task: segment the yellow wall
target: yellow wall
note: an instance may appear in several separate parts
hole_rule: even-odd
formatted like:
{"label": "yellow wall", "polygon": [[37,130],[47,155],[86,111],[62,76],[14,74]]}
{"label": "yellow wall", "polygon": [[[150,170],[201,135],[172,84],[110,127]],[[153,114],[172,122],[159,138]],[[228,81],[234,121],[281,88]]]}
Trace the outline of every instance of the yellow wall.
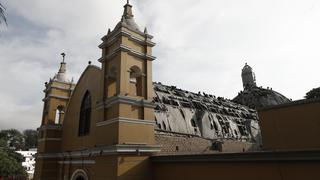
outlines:
{"label": "yellow wall", "polygon": [[305,100],[291,103],[291,105],[277,107],[269,109],[259,111],[259,116],[262,135],[263,148],[267,150],[274,149],[320,149],[320,143],[317,139],[320,135],[320,101],[313,102],[309,102]]}
{"label": "yellow wall", "polygon": [[320,179],[320,173],[319,171],[320,167],[320,163],[308,163],[304,162],[294,163],[279,163],[275,162],[245,163],[234,162],[212,163],[203,163],[185,162],[180,163],[153,163],[153,180],[199,180],[208,179],[237,180],[316,180]]}
{"label": "yellow wall", "polygon": [[[102,87],[100,81],[102,77],[102,73],[100,69],[94,66],[88,66],[84,73],[82,75],[74,91],[69,103],[65,116],[65,120],[63,124],[62,137],[62,151],[82,149],[95,146],[96,140],[97,130],[96,123],[103,120],[103,108],[99,109],[97,103],[102,101]],[[89,135],[81,137],[78,136],[79,122],[80,115],[80,111],[82,100],[87,90],[90,92],[92,104],[90,130]]]}

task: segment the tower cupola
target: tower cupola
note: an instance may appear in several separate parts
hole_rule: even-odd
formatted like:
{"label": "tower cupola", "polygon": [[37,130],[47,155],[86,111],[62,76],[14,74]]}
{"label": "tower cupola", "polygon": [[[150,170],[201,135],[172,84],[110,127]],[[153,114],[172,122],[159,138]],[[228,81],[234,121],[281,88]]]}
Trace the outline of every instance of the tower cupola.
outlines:
{"label": "tower cupola", "polygon": [[65,55],[66,55],[65,53],[61,53],[62,57],[63,58],[61,64],[60,62],[60,67],[58,73],[55,75],[54,80],[56,80],[62,82],[67,82],[66,71]]}
{"label": "tower cupola", "polygon": [[246,63],[242,70],[242,79],[244,90],[249,89],[253,87],[256,87],[256,78],[254,73],[251,67]]}
{"label": "tower cupola", "polygon": [[134,17],[132,9],[132,5],[129,2],[129,0],[127,0],[127,2],[124,6],[124,10],[121,21],[119,23],[117,26],[121,25],[126,27],[134,31],[138,31],[141,32],[140,28],[139,27],[136,23],[133,17]]}

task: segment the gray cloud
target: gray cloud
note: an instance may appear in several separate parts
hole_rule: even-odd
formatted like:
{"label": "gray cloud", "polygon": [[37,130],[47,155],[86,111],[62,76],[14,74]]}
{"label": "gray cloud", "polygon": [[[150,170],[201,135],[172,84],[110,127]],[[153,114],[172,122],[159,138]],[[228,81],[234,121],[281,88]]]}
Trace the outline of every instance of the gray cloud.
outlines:
{"label": "gray cloud", "polygon": [[[133,1],[135,17],[141,28],[148,26],[149,32],[155,36],[154,41],[158,44],[154,49],[154,55],[158,58],[154,63],[154,80],[197,92],[199,90],[232,99],[242,88],[240,73],[242,67],[246,61],[254,68],[259,85],[272,87],[290,98],[299,99],[303,97],[308,90],[319,86],[319,55],[318,50],[320,39],[320,10],[320,2],[313,0],[245,0],[241,1],[233,0],[222,1],[214,0],[163,0],[159,1],[145,0]],[[90,59],[96,65],[101,52],[97,47],[100,42],[100,38],[106,33],[108,28],[113,28],[121,18],[123,1],[109,0],[70,0],[66,1],[58,0],[31,0],[25,1],[11,0],[4,2],[7,10],[9,24],[8,28],[0,28],[0,81],[1,85],[0,98],[0,129],[12,127],[21,129],[38,127],[40,125],[44,82],[54,75],[58,68],[60,59],[59,53],[66,50],[69,76],[78,78]]]}

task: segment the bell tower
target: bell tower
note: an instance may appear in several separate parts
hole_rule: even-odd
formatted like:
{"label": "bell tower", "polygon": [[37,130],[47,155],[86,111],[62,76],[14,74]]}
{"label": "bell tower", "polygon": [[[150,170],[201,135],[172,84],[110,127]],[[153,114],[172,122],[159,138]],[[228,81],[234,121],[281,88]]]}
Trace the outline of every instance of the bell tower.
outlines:
{"label": "bell tower", "polygon": [[[47,82],[45,84],[45,88],[44,90],[45,96],[43,100],[44,104],[41,125],[38,129],[38,145],[37,149],[38,153],[56,153],[60,151],[61,136],[62,130],[62,124],[64,119],[64,115],[70,97],[75,86],[74,81],[68,81],[66,75],[66,70],[65,53],[61,53],[62,57],[62,62],[60,63],[60,67],[57,74]],[[54,166],[52,166],[52,162],[37,158],[36,160],[35,175],[35,179],[47,179],[49,173],[52,178],[56,178],[51,174],[55,172],[51,169],[58,169]]]}
{"label": "bell tower", "polygon": [[[104,119],[96,125],[100,128],[100,133],[113,131],[113,135],[100,144],[108,144],[124,150],[117,157],[118,161],[117,176],[126,179],[126,169],[130,167],[134,169],[135,166],[142,165],[147,169],[142,169],[133,176],[127,177],[127,179],[150,179],[150,172],[145,165],[151,153],[160,151],[160,147],[155,144],[155,140],[154,127],[155,123],[153,97],[152,70],[152,63],[155,58],[152,54],[152,48],[155,44],[152,40],[153,36],[148,33],[146,27],[143,32],[135,22],[131,4],[128,1],[124,6],[124,11],[121,20],[112,31],[109,29],[107,34],[102,39],[103,42],[98,47],[102,49],[102,56],[99,60],[102,64],[102,70],[104,74],[104,78],[103,82],[104,87],[103,92],[103,100],[102,104],[104,111]],[[106,139],[104,136],[98,139]]]}
{"label": "bell tower", "polygon": [[42,121],[42,125],[47,125],[62,124],[62,121],[64,116],[64,112],[66,108],[68,101],[75,86],[72,81],[68,81],[66,75],[66,70],[65,53],[61,53],[62,57],[62,62],[60,63],[60,67],[57,74],[52,78],[50,78],[49,83],[45,82],[45,90],[44,88],[45,97],[43,100],[44,104]]}
{"label": "bell tower", "polygon": [[[150,40],[154,37],[150,36],[145,28],[143,33],[133,19],[132,6],[128,1],[125,6],[122,18],[113,31],[109,30],[107,35],[102,38],[103,43],[99,46],[102,50],[102,57],[98,60],[102,63],[102,67],[104,74],[104,89],[103,93],[104,101],[104,121],[106,122],[117,119],[119,126],[118,138],[116,143],[121,144],[133,143],[154,144],[153,126],[150,124],[154,122],[154,115],[152,99],[153,95],[152,80],[152,61],[156,59],[152,54],[152,48],[155,44]],[[136,127],[140,123],[139,128],[149,132],[143,135],[141,131],[138,132]]]}

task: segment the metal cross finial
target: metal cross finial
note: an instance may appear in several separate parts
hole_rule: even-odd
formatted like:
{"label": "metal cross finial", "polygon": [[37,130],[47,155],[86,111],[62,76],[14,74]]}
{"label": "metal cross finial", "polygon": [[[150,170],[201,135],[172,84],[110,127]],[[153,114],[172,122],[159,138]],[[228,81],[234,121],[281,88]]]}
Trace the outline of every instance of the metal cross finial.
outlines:
{"label": "metal cross finial", "polygon": [[129,4],[129,0],[127,0],[127,4]]}
{"label": "metal cross finial", "polygon": [[65,60],[65,58],[66,54],[64,52],[62,53],[61,54],[63,58],[63,61],[62,62],[66,61]]}

